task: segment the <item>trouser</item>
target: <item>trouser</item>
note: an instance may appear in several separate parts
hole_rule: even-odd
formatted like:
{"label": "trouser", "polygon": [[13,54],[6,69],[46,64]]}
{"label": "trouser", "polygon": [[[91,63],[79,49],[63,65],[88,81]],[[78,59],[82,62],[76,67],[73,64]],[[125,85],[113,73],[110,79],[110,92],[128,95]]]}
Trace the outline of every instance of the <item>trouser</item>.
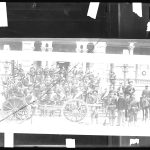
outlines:
{"label": "trouser", "polygon": [[125,119],[127,122],[128,116],[128,109],[125,109]]}
{"label": "trouser", "polygon": [[142,109],[143,115],[143,120],[147,120],[148,116],[148,108],[147,107]]}
{"label": "trouser", "polygon": [[148,106],[148,116],[150,120],[150,106]]}
{"label": "trouser", "polygon": [[137,112],[133,110],[130,110],[129,113],[129,122],[134,122],[134,124],[137,120]]}
{"label": "trouser", "polygon": [[120,124],[125,122],[125,110],[118,110],[118,125],[120,125]]}
{"label": "trouser", "polygon": [[91,116],[91,121],[93,124],[94,119],[96,122],[97,125],[98,123],[98,113],[92,113]]}
{"label": "trouser", "polygon": [[113,109],[108,110],[109,112],[109,121],[110,125],[114,125],[115,119],[115,110]]}

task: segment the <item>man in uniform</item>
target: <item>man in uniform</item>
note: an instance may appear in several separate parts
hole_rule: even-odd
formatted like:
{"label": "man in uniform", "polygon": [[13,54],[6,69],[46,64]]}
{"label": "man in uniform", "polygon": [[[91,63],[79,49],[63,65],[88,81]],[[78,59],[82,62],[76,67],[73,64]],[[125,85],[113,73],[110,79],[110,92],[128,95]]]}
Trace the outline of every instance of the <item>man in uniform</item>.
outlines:
{"label": "man in uniform", "polygon": [[135,89],[133,85],[133,81],[129,81],[127,87],[125,89],[125,98],[126,96],[126,95],[130,95],[131,98],[134,93],[135,93]]}
{"label": "man in uniform", "polygon": [[146,85],[144,90],[142,91],[142,95],[140,96],[144,97],[142,96],[149,98],[150,96],[150,90],[148,89],[148,85]]}
{"label": "man in uniform", "polygon": [[130,96],[129,110],[129,123],[132,123],[133,121],[134,125],[137,121],[137,116],[139,108],[139,103],[136,101],[135,96],[133,93],[131,97]]}
{"label": "man in uniform", "polygon": [[116,118],[115,113],[117,104],[117,100],[115,96],[114,97],[114,92],[111,91],[109,94],[108,98],[108,102],[107,109],[109,116],[109,122],[111,126],[113,126],[115,121],[115,116]]}
{"label": "man in uniform", "polygon": [[124,93],[124,89],[125,90],[122,82],[120,82],[120,84],[117,90],[117,94],[119,97],[120,93],[122,93],[120,94]]}
{"label": "man in uniform", "polygon": [[126,107],[124,95],[123,93],[120,93],[119,96],[117,103],[118,117],[118,123],[119,127],[121,124],[125,122],[125,109]]}
{"label": "man in uniform", "polygon": [[143,115],[143,120],[145,120],[146,121],[148,117],[148,112],[149,104],[150,92],[147,85],[146,85],[144,90],[142,92],[140,100],[140,105],[142,109]]}

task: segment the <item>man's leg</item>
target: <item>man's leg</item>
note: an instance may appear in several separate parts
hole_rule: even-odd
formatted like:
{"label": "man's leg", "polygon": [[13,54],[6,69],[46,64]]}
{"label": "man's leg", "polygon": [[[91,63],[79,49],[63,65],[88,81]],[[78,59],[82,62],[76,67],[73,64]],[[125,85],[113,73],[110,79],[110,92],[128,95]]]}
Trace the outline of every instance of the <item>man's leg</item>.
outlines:
{"label": "man's leg", "polygon": [[145,119],[145,113],[143,112],[145,112],[144,109],[145,108],[142,108],[143,118],[143,122]]}
{"label": "man's leg", "polygon": [[137,110],[134,114],[134,124],[138,123],[137,122],[137,112],[138,114]]}
{"label": "man's leg", "polygon": [[125,110],[123,110],[122,118],[123,116],[122,121],[123,119],[123,125],[125,122]]}
{"label": "man's leg", "polygon": [[115,119],[115,110],[112,110],[112,125],[114,125]]}
{"label": "man's leg", "polygon": [[119,127],[120,125],[120,110],[118,110],[118,114],[117,121]]}
{"label": "man's leg", "polygon": [[147,121],[148,117],[148,108],[145,108],[145,121]]}
{"label": "man's leg", "polygon": [[125,112],[125,121],[129,120],[128,119],[128,109],[126,107]]}

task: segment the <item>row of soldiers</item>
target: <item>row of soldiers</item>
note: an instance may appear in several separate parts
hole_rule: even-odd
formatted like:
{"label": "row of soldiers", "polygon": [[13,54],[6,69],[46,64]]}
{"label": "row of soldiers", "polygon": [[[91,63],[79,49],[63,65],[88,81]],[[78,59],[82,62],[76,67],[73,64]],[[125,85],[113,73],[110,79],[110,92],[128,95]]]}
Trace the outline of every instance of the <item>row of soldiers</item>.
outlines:
{"label": "row of soldiers", "polygon": [[[139,111],[142,110],[143,114],[143,120],[145,120],[145,122],[148,118],[148,112],[150,115],[150,90],[149,91],[147,84],[141,94],[140,101],[139,101],[135,95],[135,88],[133,85],[133,81],[129,81],[127,86],[125,88],[121,82],[120,85],[116,91],[112,90],[110,90],[108,95],[103,97],[102,98],[105,104],[106,112],[106,116],[109,117],[109,121],[111,125],[114,125],[115,119],[117,116],[117,124],[119,125],[123,124],[127,122],[130,124],[131,122],[136,123],[137,121],[137,116]],[[149,118],[150,116],[149,114]]]}

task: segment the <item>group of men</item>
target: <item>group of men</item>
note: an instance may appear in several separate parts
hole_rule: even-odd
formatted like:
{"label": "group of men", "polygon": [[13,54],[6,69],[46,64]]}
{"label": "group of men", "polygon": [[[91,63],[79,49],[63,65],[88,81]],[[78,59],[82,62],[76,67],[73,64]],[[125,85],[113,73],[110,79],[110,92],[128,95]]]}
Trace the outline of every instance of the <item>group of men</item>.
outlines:
{"label": "group of men", "polygon": [[138,113],[141,109],[143,113],[143,120],[147,120],[149,115],[149,119],[150,117],[150,90],[148,89],[148,85],[146,85],[144,90],[143,90],[141,94],[140,101],[135,96],[135,88],[133,85],[133,81],[129,81],[127,86],[125,87],[124,88],[123,83],[121,83],[116,91],[112,90],[110,90],[108,95],[104,99],[106,110],[106,116],[110,117],[109,118],[109,123],[112,125],[114,125],[117,117],[117,125],[123,125],[127,122],[129,124],[134,123],[134,125],[137,121],[137,119]]}
{"label": "group of men", "polygon": [[89,71],[88,70],[85,74],[82,69],[83,68],[79,68],[75,67],[66,69],[64,67],[60,68],[58,65],[49,67],[47,65],[45,68],[39,67],[35,67],[33,64],[30,68],[28,72],[24,71],[21,65],[18,65],[18,67],[15,67],[13,74],[8,77],[3,83],[4,91],[3,93],[6,99],[6,100],[13,97],[13,96],[20,97],[27,97],[26,101],[30,101],[33,97],[37,100],[38,104],[39,106],[39,104],[44,105],[42,104],[51,105],[60,105],[62,106],[66,100],[73,99],[81,99],[87,103],[94,103],[98,100],[97,97],[98,93],[97,88],[99,85],[100,78],[96,77]]}
{"label": "group of men", "polygon": [[[142,109],[143,111],[143,118],[147,120],[149,108],[150,91],[148,90],[148,86],[146,86],[141,95],[140,103],[136,100],[135,95],[135,89],[133,85],[133,81],[129,81],[126,87],[123,86],[123,83],[120,84],[117,90],[110,90],[108,95],[106,97],[102,97],[101,93],[99,93],[100,77],[96,76],[88,70],[84,74],[82,68],[76,68],[76,66],[72,68],[65,69],[64,67],[60,68],[58,65],[44,68],[40,67],[35,68],[34,66],[31,66],[29,72],[25,73],[21,65],[14,70],[14,74],[9,77],[4,83],[5,90],[4,91],[4,95],[7,99],[13,96],[21,97],[25,96],[29,102],[33,96],[37,99],[40,104],[55,105],[63,105],[66,100],[73,99],[80,99],[84,101],[88,104],[96,104],[100,101],[104,102],[104,106],[106,111],[106,117],[108,117],[110,125],[114,125],[117,116],[117,125],[121,125],[126,122],[130,123],[132,122],[137,123],[137,115],[139,110]],[[93,115],[97,117],[99,115]]]}

